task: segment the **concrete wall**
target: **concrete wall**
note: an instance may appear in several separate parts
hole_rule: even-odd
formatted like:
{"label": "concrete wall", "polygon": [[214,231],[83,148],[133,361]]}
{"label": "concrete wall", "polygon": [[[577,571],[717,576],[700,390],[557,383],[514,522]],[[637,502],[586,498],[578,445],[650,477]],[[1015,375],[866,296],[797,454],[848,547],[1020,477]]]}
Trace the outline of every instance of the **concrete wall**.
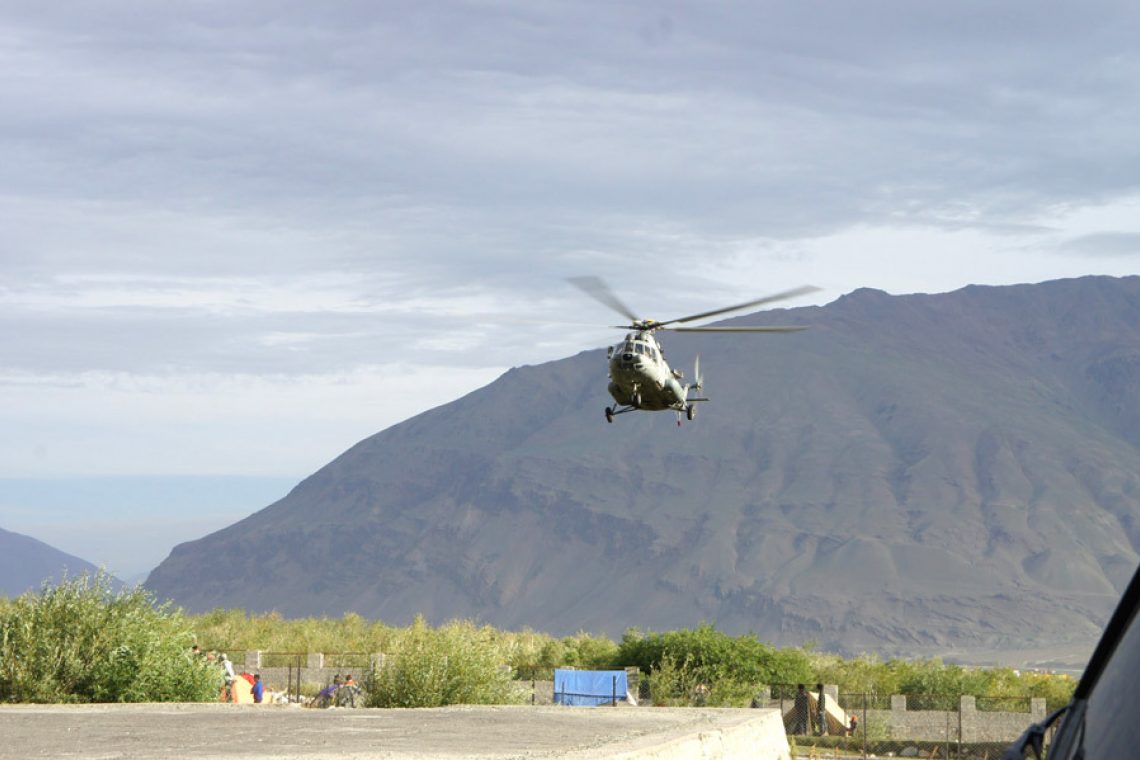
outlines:
{"label": "concrete wall", "polygon": [[[1030,699],[1030,712],[1012,712],[980,711],[976,710],[976,698],[972,696],[961,696],[959,711],[922,710],[913,712],[907,709],[905,696],[893,695],[891,710],[867,710],[866,722],[873,727],[884,726],[889,738],[934,741],[960,741],[964,743],[989,742],[1010,742],[1019,737],[1030,724],[1043,720],[1046,716],[1045,700],[1041,698]],[[863,723],[863,715],[859,714],[860,722]]]}
{"label": "concrete wall", "polygon": [[[790,760],[790,749],[778,710],[767,709],[749,710],[715,708],[657,708],[661,710],[677,710],[692,716],[695,722],[673,730],[649,733],[631,732],[602,747],[573,751],[557,756],[565,760],[593,760],[599,757],[606,757],[612,760],[691,760],[696,757],[705,760]],[[653,714],[655,711],[631,711],[630,714]]]}
{"label": "concrete wall", "polygon": [[[885,739],[928,741],[960,741],[964,743],[993,742],[1011,742],[1020,736],[1029,725],[1043,720],[1046,716],[1045,699],[1031,698],[1029,712],[978,711],[975,696],[962,696],[957,711],[923,710],[908,710],[906,695],[891,695],[891,710],[867,710],[865,716],[862,710],[852,710],[859,718],[861,730],[870,730],[873,737],[876,732],[885,732]],[[837,686],[824,685],[830,704],[839,704]],[[786,716],[793,708],[793,700],[785,698],[782,704]],[[762,700],[768,696],[766,689],[761,694]],[[766,701],[775,707],[779,702]]]}

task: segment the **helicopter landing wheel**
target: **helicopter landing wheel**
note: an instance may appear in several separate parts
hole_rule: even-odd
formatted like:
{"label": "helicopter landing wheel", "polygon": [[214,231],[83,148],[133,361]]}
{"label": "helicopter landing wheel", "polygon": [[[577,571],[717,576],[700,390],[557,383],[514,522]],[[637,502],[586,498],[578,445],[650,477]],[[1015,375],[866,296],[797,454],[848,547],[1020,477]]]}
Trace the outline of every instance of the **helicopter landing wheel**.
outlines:
{"label": "helicopter landing wheel", "polygon": [[605,416],[607,423],[612,423],[614,418],[614,412],[612,408],[607,406],[605,409]]}
{"label": "helicopter landing wheel", "polygon": [[640,393],[635,393],[632,399],[632,406],[639,408],[641,407],[642,398]]}
{"label": "helicopter landing wheel", "polygon": [[689,404],[686,408],[686,415],[688,420],[691,421],[695,418],[696,414],[696,410],[695,405]]}

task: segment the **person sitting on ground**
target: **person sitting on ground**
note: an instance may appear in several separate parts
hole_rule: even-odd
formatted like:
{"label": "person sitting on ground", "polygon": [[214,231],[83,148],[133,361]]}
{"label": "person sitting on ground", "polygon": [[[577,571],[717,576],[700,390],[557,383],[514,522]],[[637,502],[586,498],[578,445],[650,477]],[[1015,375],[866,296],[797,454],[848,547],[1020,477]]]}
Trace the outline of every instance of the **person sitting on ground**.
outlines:
{"label": "person sitting on ground", "polygon": [[335,702],[337,693],[341,686],[341,678],[340,674],[335,674],[332,684],[320,691],[314,701],[315,706],[321,708],[326,708],[332,706]]}
{"label": "person sitting on ground", "polygon": [[311,704],[316,707],[321,708],[325,708],[331,705],[335,695],[336,687],[330,684],[319,692]]}

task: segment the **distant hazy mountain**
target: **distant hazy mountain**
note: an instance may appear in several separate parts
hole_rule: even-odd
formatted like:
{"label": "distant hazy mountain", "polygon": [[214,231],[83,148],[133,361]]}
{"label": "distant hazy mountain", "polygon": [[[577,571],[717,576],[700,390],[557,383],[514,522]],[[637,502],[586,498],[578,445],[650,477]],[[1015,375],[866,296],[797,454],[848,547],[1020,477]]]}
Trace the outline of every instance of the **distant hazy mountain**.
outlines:
{"label": "distant hazy mountain", "polygon": [[66,574],[72,577],[86,573],[93,574],[99,570],[93,564],[56,549],[38,540],[21,534],[0,529],[0,596],[16,597],[28,590],[39,590],[44,581],[58,581]]}
{"label": "distant hazy mountain", "polygon": [[767,640],[843,651],[938,652],[1061,646],[1090,647],[1140,556],[1140,278],[1087,278],[1009,287],[969,287],[949,294],[897,296],[863,288],[822,307],[772,311],[728,323],[800,323],[812,329],[789,335],[663,335],[669,360],[687,370],[699,350],[710,398],[696,421],[677,428],[672,413],[632,413],[605,424],[605,355],[600,349],[542,365],[512,369],[489,386],[367,438],[304,481],[283,500],[223,530],[177,548],[149,577],[147,586],[193,611],[229,605],[294,615],[355,612],[402,624],[421,612],[434,622],[462,615],[497,625],[564,633],[581,629],[618,635],[629,626],[661,630],[709,621],[730,632],[754,631]]}

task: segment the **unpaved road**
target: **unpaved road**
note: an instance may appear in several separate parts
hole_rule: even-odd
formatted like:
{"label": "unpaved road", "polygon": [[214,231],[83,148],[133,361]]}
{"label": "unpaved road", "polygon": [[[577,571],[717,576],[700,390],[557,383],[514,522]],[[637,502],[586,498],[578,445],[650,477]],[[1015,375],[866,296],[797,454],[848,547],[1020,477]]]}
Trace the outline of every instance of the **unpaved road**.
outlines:
{"label": "unpaved road", "polygon": [[148,704],[140,705],[0,705],[0,758],[50,757],[95,760],[125,758],[319,758],[475,758],[501,760],[508,758],[605,757],[638,752],[640,747],[655,747],[679,742],[678,738],[738,733],[769,711],[677,708],[576,708],[520,706],[458,707],[410,710],[347,709],[311,710],[286,706],[246,706],[215,704]]}

